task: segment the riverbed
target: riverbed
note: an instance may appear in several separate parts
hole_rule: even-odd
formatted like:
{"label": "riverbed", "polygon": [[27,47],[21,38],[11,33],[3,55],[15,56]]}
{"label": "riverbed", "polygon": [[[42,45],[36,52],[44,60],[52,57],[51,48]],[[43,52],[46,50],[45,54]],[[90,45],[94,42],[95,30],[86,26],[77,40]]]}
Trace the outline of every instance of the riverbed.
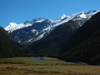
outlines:
{"label": "riverbed", "polygon": [[67,62],[65,63],[70,64],[81,65],[79,63],[71,62],[69,62],[61,60],[44,60],[43,58],[39,57],[31,57],[31,59],[24,60],[27,61],[31,61],[44,62]]}

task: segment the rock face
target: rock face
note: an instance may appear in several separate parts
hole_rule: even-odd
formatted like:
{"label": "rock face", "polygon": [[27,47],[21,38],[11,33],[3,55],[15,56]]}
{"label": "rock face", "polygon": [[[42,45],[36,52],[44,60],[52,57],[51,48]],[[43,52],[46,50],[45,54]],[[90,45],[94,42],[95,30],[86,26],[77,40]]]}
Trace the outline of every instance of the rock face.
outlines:
{"label": "rock face", "polygon": [[79,26],[81,26],[88,20],[96,13],[99,11],[93,10],[89,11],[85,11],[78,13],[71,15],[73,16],[68,16],[64,14],[60,17],[56,18],[55,20],[51,20],[46,18],[39,18],[31,20],[29,20],[21,24],[17,24],[13,22],[11,23],[6,27],[5,28],[6,32],[7,30],[9,34],[18,42],[27,42],[25,43],[29,42],[33,42],[38,40],[46,36],[53,30],[58,26],[69,21],[70,20],[78,21],[77,22]]}

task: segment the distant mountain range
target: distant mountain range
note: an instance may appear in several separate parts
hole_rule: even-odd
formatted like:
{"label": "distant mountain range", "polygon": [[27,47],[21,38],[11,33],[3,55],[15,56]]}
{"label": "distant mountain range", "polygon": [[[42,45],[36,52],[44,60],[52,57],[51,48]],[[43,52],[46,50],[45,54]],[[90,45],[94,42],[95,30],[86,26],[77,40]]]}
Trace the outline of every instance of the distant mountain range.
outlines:
{"label": "distant mountain range", "polygon": [[94,10],[91,10],[89,11],[85,11],[74,14],[72,16],[68,16],[64,14],[60,17],[57,18],[53,20],[51,20],[47,18],[38,18],[30,20],[27,21],[21,24],[17,24],[13,22],[9,24],[9,25],[5,27],[5,30],[8,31],[9,34],[18,42],[33,42],[38,40],[46,36],[53,30],[58,26],[69,21],[69,20],[73,20],[76,21],[74,20],[81,20],[81,22],[79,21],[79,24],[77,25],[82,26],[85,22],[85,21],[89,20],[91,17],[92,16],[99,11]]}
{"label": "distant mountain range", "polygon": [[38,41],[31,44],[28,48],[29,50],[30,48],[32,52],[40,56],[59,57],[58,58],[68,61],[77,62],[83,62],[91,64],[100,64],[100,35],[100,12],[98,13],[91,18],[91,19],[84,23],[81,27],[77,28],[79,26],[78,23],[79,20],[75,21],[74,20],[70,20],[70,21],[59,26],[49,34],[49,35],[42,39]]}
{"label": "distant mountain range", "polygon": [[100,12],[97,13],[97,14],[93,16],[90,20],[86,21],[80,28],[79,23],[82,20],[76,20],[78,21],[71,19],[73,20],[68,21],[68,22],[63,24],[59,26],[49,34],[49,35],[42,39],[38,41],[31,44],[28,48],[29,49],[34,53],[40,56],[57,57],[64,60],[68,61],[77,62],[84,62],[90,64],[100,64],[100,60],[99,62],[100,56]]}
{"label": "distant mountain range", "polygon": [[6,27],[5,26],[5,31],[1,26],[0,29],[0,58],[8,57],[27,56],[39,56],[56,57],[66,61],[79,62],[84,62],[90,64],[96,65],[100,65],[100,11],[92,10],[90,11],[85,11],[78,13],[74,14],[71,16],[66,16],[64,13],[61,17],[54,19],[56,20],[52,20],[45,18],[39,18],[24,22],[23,24],[17,24],[13,22],[11,23]]}

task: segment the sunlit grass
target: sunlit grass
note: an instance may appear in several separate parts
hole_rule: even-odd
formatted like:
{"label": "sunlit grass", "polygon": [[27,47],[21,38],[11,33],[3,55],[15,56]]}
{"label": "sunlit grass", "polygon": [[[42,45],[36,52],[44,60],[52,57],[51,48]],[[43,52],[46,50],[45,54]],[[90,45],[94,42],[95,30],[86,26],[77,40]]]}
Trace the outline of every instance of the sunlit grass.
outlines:
{"label": "sunlit grass", "polygon": [[0,60],[0,64],[25,64],[25,61],[23,60],[27,59],[31,59],[28,57],[16,57],[12,58],[1,58]]}
{"label": "sunlit grass", "polygon": [[[0,75],[100,75],[100,68],[99,66],[85,65],[86,66],[82,65],[70,65],[65,62],[44,62],[36,61],[38,62],[34,61],[24,61],[26,60],[33,59],[35,58],[27,57],[16,57],[14,58],[4,58],[0,59]],[[54,58],[42,57],[44,60],[60,60],[55,58]]]}
{"label": "sunlit grass", "polygon": [[53,60],[57,61],[61,59],[54,58],[46,57],[40,57],[44,60]]}
{"label": "sunlit grass", "polygon": [[[84,69],[86,69],[82,66],[78,66],[79,67],[75,66],[71,66],[73,68],[71,69],[70,70],[70,66],[66,66],[67,67],[63,66],[30,66],[32,65],[27,66],[20,64],[22,65],[14,64],[3,64],[2,66],[4,67],[0,67],[0,75],[99,75],[99,73],[97,73],[94,71],[95,72],[94,74],[92,69],[91,72],[92,73],[89,73],[85,70],[82,70]],[[81,70],[80,71],[80,73],[78,70],[74,70],[80,68],[81,69],[81,67],[84,68]],[[89,68],[88,65],[86,68]]]}
{"label": "sunlit grass", "polygon": [[[60,65],[69,65],[65,62],[45,62],[31,61],[24,61],[28,59],[33,59],[35,58],[25,57],[16,57],[14,58],[4,58],[0,59],[0,64],[18,64],[31,65],[41,65],[39,66],[45,65],[50,66],[51,65],[55,66]],[[58,60],[55,58],[56,59],[52,58],[48,58],[44,57],[45,59],[43,60],[48,60],[46,59],[52,60],[50,59],[54,60]]]}

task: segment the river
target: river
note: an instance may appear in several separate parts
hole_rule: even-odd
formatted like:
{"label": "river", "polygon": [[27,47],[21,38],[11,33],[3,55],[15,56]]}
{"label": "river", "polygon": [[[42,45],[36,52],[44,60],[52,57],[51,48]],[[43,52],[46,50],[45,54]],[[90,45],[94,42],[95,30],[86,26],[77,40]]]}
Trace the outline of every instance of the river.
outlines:
{"label": "river", "polygon": [[69,62],[64,61],[60,60],[45,60],[40,57],[33,57],[30,59],[24,60],[27,61],[34,61],[47,62],[66,62],[68,64],[74,64],[79,65],[79,63]]}

